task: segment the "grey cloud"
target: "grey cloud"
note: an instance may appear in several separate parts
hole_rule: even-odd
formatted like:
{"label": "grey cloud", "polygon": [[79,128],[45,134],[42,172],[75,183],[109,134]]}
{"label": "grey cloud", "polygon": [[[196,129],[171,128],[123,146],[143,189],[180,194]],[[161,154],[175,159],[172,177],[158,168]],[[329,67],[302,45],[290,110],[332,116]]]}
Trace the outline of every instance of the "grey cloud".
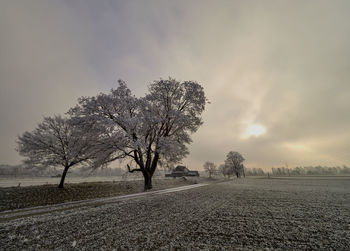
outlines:
{"label": "grey cloud", "polygon": [[[123,78],[137,95],[143,95],[149,82],[160,77],[165,78],[169,76],[184,80],[195,80],[204,85],[207,95],[211,102],[204,115],[204,124],[194,136],[190,156],[183,162],[199,169],[206,160],[222,163],[228,151],[235,150],[243,153],[249,166],[295,165],[326,164],[350,164],[349,146],[350,130],[350,86],[348,82],[350,63],[350,19],[348,13],[350,5],[347,1],[191,1],[70,1],[43,3],[39,1],[1,3],[1,115],[7,122],[1,124],[2,149],[1,161],[16,161],[16,154],[7,146],[13,143],[14,134],[32,128],[43,114],[62,113],[71,106],[79,95],[89,95],[115,87],[116,78]],[[262,123],[268,131],[262,136],[243,139],[242,135],[249,123]]]}
{"label": "grey cloud", "polygon": [[91,95],[97,91],[92,69],[85,63],[84,52],[82,48],[83,41],[74,35],[74,30],[71,25],[71,14],[57,2],[33,1],[2,1],[0,5],[0,34],[1,39],[0,74],[1,81],[0,98],[1,128],[0,132],[1,152],[1,162],[16,162],[20,159],[14,150],[16,136],[26,130],[30,130],[41,120],[43,115],[51,115],[57,113],[63,113],[74,104],[79,95]]}

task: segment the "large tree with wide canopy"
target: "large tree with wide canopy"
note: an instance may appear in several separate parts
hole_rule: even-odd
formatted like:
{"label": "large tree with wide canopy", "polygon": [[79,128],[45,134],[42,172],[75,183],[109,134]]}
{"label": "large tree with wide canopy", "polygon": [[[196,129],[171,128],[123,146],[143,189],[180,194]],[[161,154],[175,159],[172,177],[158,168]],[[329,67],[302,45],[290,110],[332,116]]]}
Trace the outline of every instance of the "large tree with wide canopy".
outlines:
{"label": "large tree with wide canopy", "polygon": [[187,145],[191,143],[190,134],[196,132],[202,123],[201,115],[207,102],[202,86],[193,81],[179,81],[170,78],[166,80],[161,79],[153,82],[149,85],[147,94],[143,97],[135,97],[125,83],[119,79],[119,87],[111,90],[108,94],[101,93],[93,97],[80,97],[78,105],[69,112],[73,120],[80,124],[95,124],[97,128],[102,128],[99,132],[97,145],[99,154],[94,160],[94,165],[99,166],[123,157],[129,160],[127,167],[130,172],[142,172],[144,179],[144,190],[152,189],[152,177],[160,161],[177,163],[189,153]]}

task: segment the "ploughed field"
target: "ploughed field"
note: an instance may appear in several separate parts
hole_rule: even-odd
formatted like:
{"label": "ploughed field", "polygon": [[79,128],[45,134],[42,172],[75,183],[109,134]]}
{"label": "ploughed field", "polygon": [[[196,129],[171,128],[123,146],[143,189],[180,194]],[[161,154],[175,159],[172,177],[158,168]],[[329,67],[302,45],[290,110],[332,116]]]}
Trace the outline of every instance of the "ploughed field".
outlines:
{"label": "ploughed field", "polygon": [[299,250],[350,250],[350,178],[325,178],[237,179],[182,191],[134,198],[113,204],[85,207],[6,221],[0,223],[0,246],[5,250],[46,250],[50,249],[65,250],[74,248],[80,250],[201,250],[249,250],[264,249]]}

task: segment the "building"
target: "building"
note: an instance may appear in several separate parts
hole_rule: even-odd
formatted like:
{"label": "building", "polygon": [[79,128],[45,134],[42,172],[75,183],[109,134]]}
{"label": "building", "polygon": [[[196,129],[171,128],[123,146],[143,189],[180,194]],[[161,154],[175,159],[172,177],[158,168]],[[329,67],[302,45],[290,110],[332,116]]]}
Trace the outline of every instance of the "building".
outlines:
{"label": "building", "polygon": [[165,177],[176,177],[193,176],[197,176],[198,178],[199,174],[198,171],[192,171],[188,169],[188,168],[184,166],[179,165],[169,174],[165,174]]}

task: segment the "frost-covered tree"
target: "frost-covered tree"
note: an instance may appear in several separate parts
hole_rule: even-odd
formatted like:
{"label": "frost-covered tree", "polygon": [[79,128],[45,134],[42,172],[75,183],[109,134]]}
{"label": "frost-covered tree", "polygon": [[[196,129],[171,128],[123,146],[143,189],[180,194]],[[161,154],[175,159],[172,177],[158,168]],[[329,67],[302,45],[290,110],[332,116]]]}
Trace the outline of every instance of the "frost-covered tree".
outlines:
{"label": "frost-covered tree", "polygon": [[206,161],[203,166],[205,171],[209,174],[209,178],[211,178],[211,175],[216,173],[217,169],[216,171],[216,166],[213,162],[207,161]]}
{"label": "frost-covered tree", "polygon": [[69,168],[73,166],[90,162],[95,155],[97,150],[95,143],[96,139],[96,128],[91,125],[84,125],[72,123],[69,119],[58,116],[52,117],[45,117],[33,132],[26,132],[21,136],[18,137],[18,145],[17,150],[19,154],[25,157],[24,162],[28,165],[33,167],[60,166],[64,167],[59,186],[59,188],[63,188],[65,178]]}
{"label": "frost-covered tree", "polygon": [[201,115],[205,108],[206,100],[202,86],[195,82],[191,81],[180,82],[170,78],[166,80],[157,80],[150,84],[146,95],[139,98],[135,97],[125,83],[119,79],[119,88],[111,90],[109,94],[100,94],[94,97],[83,97],[79,99],[79,104],[69,112],[75,120],[80,120],[90,123],[97,124],[104,128],[99,134],[99,139],[105,150],[95,160],[96,166],[124,157],[130,160],[128,167],[129,172],[142,172],[144,179],[144,190],[152,189],[152,177],[160,160],[164,163],[177,163],[189,153],[187,145],[191,143],[190,134],[195,133],[202,123]]}
{"label": "frost-covered tree", "polygon": [[229,177],[233,176],[233,172],[232,168],[230,168],[224,164],[221,164],[218,169],[219,169],[220,173],[222,173],[224,177],[231,178]]}
{"label": "frost-covered tree", "polygon": [[225,164],[220,164],[218,167],[218,171],[225,177],[226,176],[225,171]]}
{"label": "frost-covered tree", "polygon": [[230,151],[227,155],[226,157],[227,157],[225,161],[225,170],[227,173],[229,175],[234,173],[237,177],[238,178],[242,175],[240,174],[244,174],[244,170],[243,161],[245,160],[241,154],[237,152]]}

